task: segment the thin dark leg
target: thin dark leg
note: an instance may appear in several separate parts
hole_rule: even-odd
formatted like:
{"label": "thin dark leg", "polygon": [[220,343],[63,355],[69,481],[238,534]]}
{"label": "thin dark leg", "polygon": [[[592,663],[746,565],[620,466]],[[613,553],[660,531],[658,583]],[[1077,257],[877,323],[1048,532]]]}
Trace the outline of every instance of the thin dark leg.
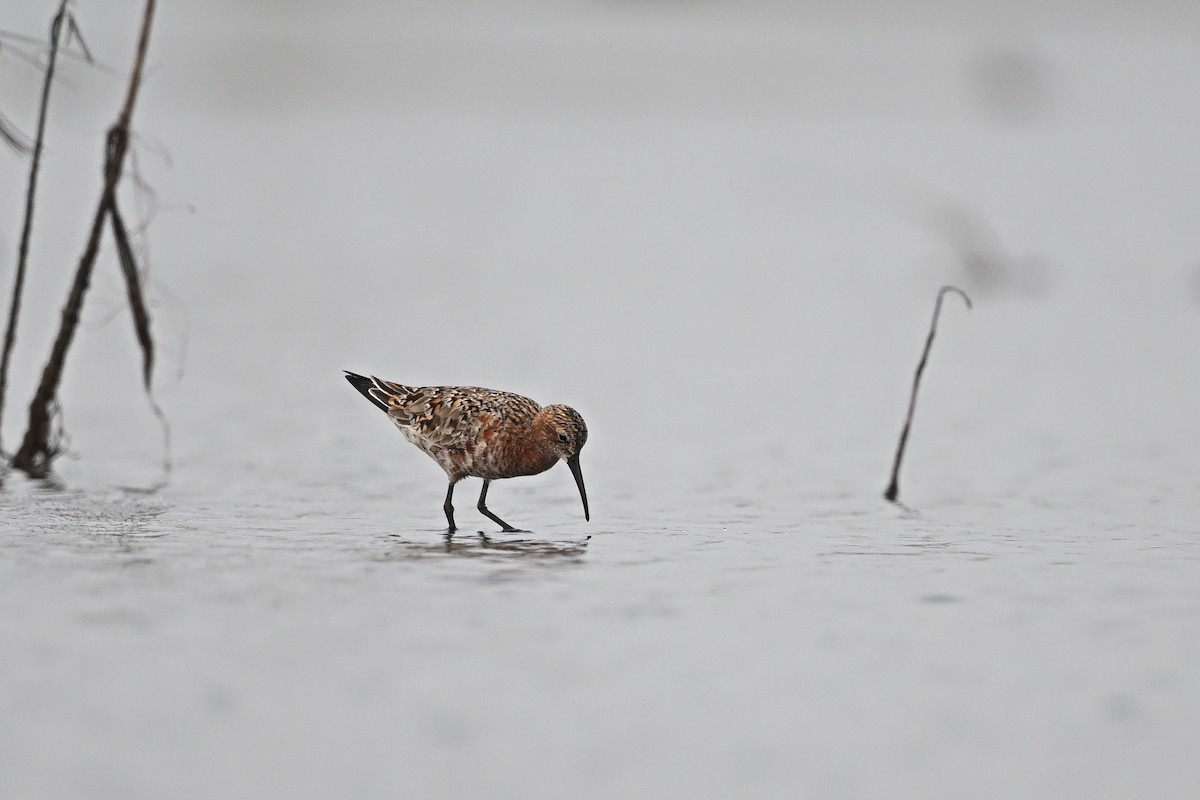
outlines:
{"label": "thin dark leg", "polygon": [[443,507],[448,523],[448,533],[452,533],[456,531],[456,527],[454,519],[454,510],[452,502],[452,498],[454,487],[454,482],[449,484]]}
{"label": "thin dark leg", "polygon": [[508,532],[516,531],[517,530],[488,510],[485,503],[488,490],[490,484],[490,480],[484,480],[482,489],[477,506],[477,509],[483,514],[501,526],[503,531]]}

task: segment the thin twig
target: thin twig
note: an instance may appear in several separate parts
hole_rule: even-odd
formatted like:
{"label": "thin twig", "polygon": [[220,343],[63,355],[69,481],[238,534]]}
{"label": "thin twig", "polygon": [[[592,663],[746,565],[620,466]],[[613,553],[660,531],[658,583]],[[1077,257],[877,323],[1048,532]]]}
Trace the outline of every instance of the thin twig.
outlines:
{"label": "thin twig", "polygon": [[68,25],[69,41],[73,40],[78,43],[82,54],[86,62],[90,64],[95,62],[80,29],[73,15],[68,15]]}
{"label": "thin twig", "polygon": [[972,303],[966,293],[956,287],[947,285],[942,287],[938,293],[929,332],[921,358],[915,372],[908,410],[896,452],[890,482],[884,494],[885,499],[891,502],[896,502],[898,495],[898,476],[915,409],[917,395],[921,378],[933,343],[944,297],[949,292],[955,292],[964,299],[968,309],[972,309]]}
{"label": "thin twig", "polygon": [[154,361],[154,349],[153,340],[150,330],[150,318],[141,283],[136,261],[126,226],[115,202],[110,202],[109,215],[120,264],[126,281],[127,293],[136,336],[143,356],[142,372],[144,389],[150,392]]}
{"label": "thin twig", "polygon": [[62,0],[50,27],[50,42],[49,57],[44,79],[36,133],[27,189],[24,218],[8,320],[0,363],[0,423],[2,421],[8,378],[8,373],[21,306],[21,299],[25,282],[37,184],[41,161],[51,85],[53,81],[60,39],[66,14],[67,0]]}
{"label": "thin twig", "polygon": [[[97,70],[105,74],[116,76],[120,74],[119,70],[96,61],[92,57],[81,37],[78,40],[84,52],[75,53],[68,46],[61,49],[59,55],[65,58],[87,63]],[[0,29],[0,43],[5,41],[42,46],[46,44],[38,38],[21,34],[4,29]],[[3,49],[7,52],[12,53],[23,60],[40,68],[35,57],[29,55],[19,48],[10,46]],[[76,24],[76,33],[79,28]]]}
{"label": "thin twig", "polygon": [[118,257],[126,282],[128,298],[136,334],[143,357],[143,384],[148,403],[152,412],[162,428],[164,448],[163,463],[163,477],[149,488],[125,487],[129,491],[152,493],[166,486],[172,470],[171,451],[171,432],[169,422],[154,396],[152,382],[155,357],[155,349],[151,331],[149,310],[146,302],[142,277],[139,272],[128,232],[113,195],[109,215],[118,252]]}
{"label": "thin twig", "polygon": [[12,149],[20,155],[30,155],[33,149],[28,136],[21,132],[16,125],[0,114],[0,138]]}

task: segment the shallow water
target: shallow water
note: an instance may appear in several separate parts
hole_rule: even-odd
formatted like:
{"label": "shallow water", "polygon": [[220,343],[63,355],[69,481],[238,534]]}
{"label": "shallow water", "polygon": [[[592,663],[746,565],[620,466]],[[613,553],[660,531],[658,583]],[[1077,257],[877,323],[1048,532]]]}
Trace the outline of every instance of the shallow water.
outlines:
{"label": "shallow water", "polygon": [[1195,783],[1197,617],[1200,613],[1194,519],[1134,509],[1045,508],[1015,500],[911,512],[842,497],[803,499],[789,516],[713,502],[701,513],[627,507],[591,524],[541,521],[570,513],[535,510],[539,529],[527,534],[461,532],[452,539],[396,521],[396,502],[352,492],[327,501],[205,509],[168,493],[162,498],[50,494],[20,501],[5,526],[0,633],[12,657],[4,659],[6,793],[15,796],[395,795],[720,794],[735,790],[826,794],[1120,796],[1141,791],[1183,796]]}
{"label": "shallow water", "polygon": [[[135,493],[161,479],[159,430],[143,404],[115,271],[102,263],[62,398],[72,447],[53,486],[6,477],[0,506],[0,797],[1070,797],[1191,796],[1199,789],[1200,519],[1199,310],[1193,296],[1197,108],[1193,88],[1163,77],[1192,74],[1200,55],[1166,7],[1106,25],[1027,7],[1000,30],[931,3],[932,28],[773,5],[632,8],[526,4],[509,16],[478,7],[467,21],[415,3],[402,16],[325,18],[315,3],[278,16],[245,4],[162,10],[157,68],[139,110],[147,134],[170,144],[173,168],[145,159],[166,207],[150,229],[163,360],[157,394],[172,423],[174,469],[163,491]],[[594,518],[586,523],[567,469],[492,485],[489,507],[528,533],[502,534],[474,511],[477,480],[457,489],[459,535],[444,538],[442,473],[343,382],[341,368],[412,382],[488,385],[578,407],[592,431],[582,461]],[[64,103],[49,186],[72,198],[69,163],[92,176],[93,139],[110,111],[91,95],[119,89],[80,72]],[[922,391],[897,507],[880,498],[936,287],[957,281],[975,296],[974,312],[948,301]],[[67,198],[49,206],[42,258],[70,263],[80,245]],[[25,398],[52,329],[31,315],[13,381]],[[1025,90],[987,74],[998,54],[1025,64]],[[60,277],[39,272],[29,302],[57,303]],[[92,35],[122,53],[115,12]],[[5,447],[21,432],[19,400],[5,417]]]}

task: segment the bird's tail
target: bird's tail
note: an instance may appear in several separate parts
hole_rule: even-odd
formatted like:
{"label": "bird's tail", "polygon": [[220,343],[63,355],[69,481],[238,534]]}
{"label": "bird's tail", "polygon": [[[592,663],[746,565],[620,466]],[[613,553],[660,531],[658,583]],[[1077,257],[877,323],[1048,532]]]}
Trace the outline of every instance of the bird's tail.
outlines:
{"label": "bird's tail", "polygon": [[[365,397],[375,405],[382,410],[388,411],[388,404],[378,397],[379,389],[374,378],[364,376],[348,371],[344,371],[346,380]],[[376,390],[373,394],[372,389]]]}

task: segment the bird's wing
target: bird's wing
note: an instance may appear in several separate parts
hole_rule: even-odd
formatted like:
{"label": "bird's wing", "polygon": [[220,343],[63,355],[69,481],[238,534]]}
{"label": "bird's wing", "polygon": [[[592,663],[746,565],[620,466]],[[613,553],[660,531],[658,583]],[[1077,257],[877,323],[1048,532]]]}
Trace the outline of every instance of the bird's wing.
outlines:
{"label": "bird's wing", "polygon": [[478,437],[481,431],[497,426],[502,421],[520,426],[531,420],[540,407],[532,400],[518,395],[475,387],[409,387],[375,378],[376,387],[371,392],[387,405],[387,413],[394,423],[412,435],[417,436],[432,446],[446,448],[465,448]]}

